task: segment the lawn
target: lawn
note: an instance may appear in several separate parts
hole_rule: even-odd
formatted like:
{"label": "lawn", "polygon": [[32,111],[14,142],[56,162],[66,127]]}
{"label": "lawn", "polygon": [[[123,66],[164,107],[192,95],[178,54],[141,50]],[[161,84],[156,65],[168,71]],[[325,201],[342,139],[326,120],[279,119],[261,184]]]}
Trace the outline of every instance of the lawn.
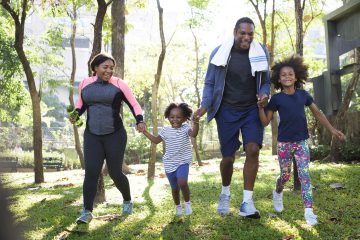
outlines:
{"label": "lawn", "polygon": [[[256,183],[254,200],[256,206],[261,213],[261,219],[245,219],[238,216],[238,208],[242,199],[243,182],[242,175],[243,158],[236,161],[231,190],[232,194],[231,213],[225,217],[218,216],[216,210],[221,184],[218,168],[219,159],[208,160],[206,166],[200,167],[193,165],[190,170],[191,174],[189,178],[193,211],[193,215],[175,218],[175,212],[167,179],[163,177],[161,165],[157,165],[155,181],[148,182],[139,169],[147,169],[144,165],[132,166],[137,174],[128,174],[134,203],[134,213],[126,217],[120,215],[122,198],[108,177],[105,178],[107,203],[99,204],[94,209],[95,219],[88,225],[77,226],[74,222],[81,209],[82,201],[82,187],[83,171],[77,170],[45,173],[46,182],[40,185],[33,184],[33,173],[11,173],[2,175],[2,180],[5,187],[11,190],[10,208],[19,224],[23,229],[23,236],[27,239],[187,239],[219,239],[223,240],[240,239],[360,239],[360,164],[329,164],[311,163],[310,169],[314,188],[314,212],[318,215],[319,225],[312,227],[306,224],[304,218],[304,212],[300,192],[292,191],[292,185],[288,184],[284,191],[284,213],[278,214],[273,210],[271,195],[278,169],[277,162],[273,156],[263,155]],[[341,183],[344,187],[336,190],[330,186],[331,183]]]}

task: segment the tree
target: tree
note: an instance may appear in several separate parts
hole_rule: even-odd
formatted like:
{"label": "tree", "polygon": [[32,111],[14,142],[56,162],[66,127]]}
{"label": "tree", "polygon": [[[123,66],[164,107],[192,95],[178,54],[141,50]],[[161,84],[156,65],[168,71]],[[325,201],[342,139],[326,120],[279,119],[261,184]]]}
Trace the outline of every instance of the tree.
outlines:
{"label": "tree", "polygon": [[[76,61],[75,42],[77,27],[77,15],[78,9],[77,2],[73,0],[72,3],[72,10],[68,9],[66,10],[67,14],[71,20],[71,29],[70,42],[72,61],[72,68],[70,77],[69,82],[69,101],[70,105],[75,105],[74,100],[74,88],[76,69]],[[78,155],[80,160],[81,166],[84,170],[85,167],[84,156],[77,127],[75,123],[73,123],[73,128],[75,145],[76,151]]]}
{"label": "tree", "polygon": [[[166,50],[165,38],[164,34],[163,19],[163,9],[160,4],[160,0],[157,0],[157,5],[159,16],[159,28],[161,44],[161,51],[158,60],[157,71],[155,75],[154,83],[152,87],[152,105],[151,103],[152,116],[153,134],[156,135],[158,134],[158,123],[157,116],[158,108],[157,103],[158,91],[161,78],[163,63],[165,58]],[[157,144],[151,143],[151,152],[150,159],[148,165],[148,174],[147,179],[153,179],[155,175],[156,150]]]}
{"label": "tree", "polygon": [[[196,28],[198,28],[203,25],[206,19],[202,13],[202,11],[206,9],[209,3],[209,0],[203,0],[199,1],[195,0],[189,0],[188,3],[191,8],[191,17],[188,21],[188,24],[193,37],[194,42],[195,58],[195,77],[194,82],[196,98],[196,105],[198,109],[201,103],[199,83],[200,76],[201,70],[200,63],[199,50],[200,46],[196,32]],[[199,166],[202,166],[203,164],[200,157],[198,146],[196,138],[191,138],[197,162]],[[201,124],[199,138],[202,139],[203,135],[203,124]],[[201,148],[201,143],[200,146]]]}
{"label": "tree", "polygon": [[8,34],[12,32],[10,24],[4,24],[7,22],[4,17],[0,16],[0,20],[3,24],[0,27],[0,71],[0,122],[17,122],[17,116],[21,106],[24,102],[26,93],[21,80],[20,81],[21,71],[21,63],[18,58],[15,50],[12,45],[14,37]]}
{"label": "tree", "polygon": [[27,12],[30,8],[28,4],[28,0],[22,0],[20,6],[13,5],[12,6],[8,0],[1,0],[1,4],[4,9],[9,13],[14,22],[15,28],[15,40],[14,47],[17,53],[23,67],[27,81],[32,104],[33,126],[33,138],[35,174],[35,183],[39,183],[44,182],[43,166],[42,151],[42,139],[41,118],[40,97],[36,87],[35,82],[34,75],[26,54],[23,47],[24,39],[24,33],[25,23]]}
{"label": "tree", "polygon": [[[95,55],[101,52],[102,40],[102,31],[103,27],[102,26],[103,22],[107,9],[107,8],[112,2],[112,0],[111,0],[107,3],[103,0],[97,0],[98,6],[95,22],[94,27],[94,38],[92,52],[90,57],[88,61],[88,65],[89,75],[90,77],[92,75],[92,71],[90,65],[91,61]],[[94,201],[100,203],[105,201],[106,200],[105,195],[105,191],[103,173],[100,173],[99,180],[98,179],[97,193]]]}
{"label": "tree", "polygon": [[[115,71],[114,75],[120,77],[122,80],[124,77],[124,66],[125,44],[125,0],[113,0],[111,8],[111,43],[112,55],[116,62]],[[122,168],[123,172],[128,173],[132,172],[130,169],[123,160]],[[121,114],[123,117],[123,107],[121,110]]]}
{"label": "tree", "polygon": [[[265,44],[268,48],[270,57],[269,61],[269,65],[272,66],[274,62],[275,37],[275,31],[276,33],[275,24],[275,0],[272,1],[271,26],[270,24],[270,43],[268,42],[267,23],[266,24],[268,14],[267,13],[267,0],[263,0],[263,15],[261,14],[260,9],[260,4],[258,0],[254,1],[255,0],[250,0],[251,3],[255,9],[256,12],[259,19],[262,30],[263,44]],[[278,127],[278,123],[277,116],[275,113],[271,122],[272,140],[272,154],[275,155],[277,154],[277,145]],[[275,89],[273,85],[271,85],[271,93],[270,91],[271,96],[275,94]]]}

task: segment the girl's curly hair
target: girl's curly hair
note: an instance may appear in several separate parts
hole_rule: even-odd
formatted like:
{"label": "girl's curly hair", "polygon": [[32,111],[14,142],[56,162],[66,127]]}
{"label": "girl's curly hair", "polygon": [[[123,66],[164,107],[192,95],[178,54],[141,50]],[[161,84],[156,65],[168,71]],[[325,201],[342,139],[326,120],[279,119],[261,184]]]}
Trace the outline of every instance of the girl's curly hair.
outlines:
{"label": "girl's curly hair", "polygon": [[193,112],[191,108],[185,103],[172,103],[168,105],[168,106],[165,110],[164,114],[165,118],[169,118],[171,110],[175,108],[180,108],[182,110],[183,114],[184,117],[188,120],[190,120],[190,118]]}
{"label": "girl's curly hair", "polygon": [[297,79],[295,83],[295,89],[301,88],[302,84],[306,84],[305,83],[308,78],[308,65],[304,64],[302,56],[294,55],[292,56],[287,58],[274,64],[272,68],[271,69],[271,76],[270,80],[274,85],[275,89],[284,89],[279,81],[280,77],[280,72],[283,67],[290,67],[294,70],[296,79]]}

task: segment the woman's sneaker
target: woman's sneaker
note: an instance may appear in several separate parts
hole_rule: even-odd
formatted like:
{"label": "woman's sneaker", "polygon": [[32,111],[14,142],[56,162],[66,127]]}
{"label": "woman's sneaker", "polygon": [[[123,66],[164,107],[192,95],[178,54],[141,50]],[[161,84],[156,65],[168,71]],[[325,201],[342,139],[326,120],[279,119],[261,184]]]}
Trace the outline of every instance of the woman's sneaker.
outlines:
{"label": "woman's sneaker", "polygon": [[284,209],[283,205],[283,201],[282,196],[283,198],[283,192],[279,193],[277,193],[274,189],[273,194],[273,206],[276,212],[282,212]]}
{"label": "woman's sneaker", "polygon": [[312,208],[305,208],[305,219],[307,223],[308,224],[313,226],[318,224],[317,217],[318,216],[314,214]]}
{"label": "woman's sneaker", "polygon": [[239,215],[243,217],[251,218],[255,218],[256,219],[260,218],[260,214],[258,210],[255,207],[253,202],[252,201],[250,202],[243,202],[240,207]]}
{"label": "woman's sneaker", "polygon": [[90,223],[91,219],[92,221],[93,216],[91,211],[89,210],[83,209],[79,217],[77,218],[76,223],[79,224],[86,224]]}
{"label": "woman's sneaker", "polygon": [[180,216],[184,213],[183,212],[181,205],[177,206],[176,207],[176,216]]}
{"label": "woman's sneaker", "polygon": [[185,215],[189,215],[193,213],[192,212],[191,203],[190,202],[188,203],[184,203]]}
{"label": "woman's sneaker", "polygon": [[123,202],[122,213],[124,215],[128,215],[132,214],[133,205],[131,201],[125,201]]}
{"label": "woman's sneaker", "polygon": [[230,195],[222,194],[221,193],[219,200],[218,208],[217,209],[218,213],[222,216],[224,216],[229,213],[230,199]]}

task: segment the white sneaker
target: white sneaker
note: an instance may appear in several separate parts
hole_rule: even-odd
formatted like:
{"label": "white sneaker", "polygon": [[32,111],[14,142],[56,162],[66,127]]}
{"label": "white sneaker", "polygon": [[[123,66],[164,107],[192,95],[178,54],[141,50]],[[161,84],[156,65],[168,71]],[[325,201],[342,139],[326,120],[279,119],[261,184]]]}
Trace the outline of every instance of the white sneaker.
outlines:
{"label": "white sneaker", "polygon": [[185,203],[184,205],[185,211],[185,215],[189,215],[193,213],[192,212],[191,203]]}
{"label": "white sneaker", "polygon": [[260,214],[258,210],[255,207],[253,201],[249,201],[251,202],[243,202],[240,207],[239,214],[240,216],[249,218],[253,218],[257,219],[260,218]]}
{"label": "white sneaker", "polygon": [[182,207],[180,206],[181,207],[176,206],[176,216],[180,216],[184,213],[182,211]]}
{"label": "white sneaker", "polygon": [[282,212],[284,210],[283,205],[283,201],[282,196],[283,198],[283,192],[279,193],[277,193],[274,189],[273,194],[273,206],[276,212]]}
{"label": "white sneaker", "polygon": [[220,196],[217,210],[220,215],[223,216],[227,215],[229,213],[230,201],[230,197],[231,199],[230,195],[221,194]]}
{"label": "white sneaker", "polygon": [[318,224],[317,217],[318,216],[314,214],[312,208],[305,208],[305,219],[307,223],[308,224],[313,226]]}

